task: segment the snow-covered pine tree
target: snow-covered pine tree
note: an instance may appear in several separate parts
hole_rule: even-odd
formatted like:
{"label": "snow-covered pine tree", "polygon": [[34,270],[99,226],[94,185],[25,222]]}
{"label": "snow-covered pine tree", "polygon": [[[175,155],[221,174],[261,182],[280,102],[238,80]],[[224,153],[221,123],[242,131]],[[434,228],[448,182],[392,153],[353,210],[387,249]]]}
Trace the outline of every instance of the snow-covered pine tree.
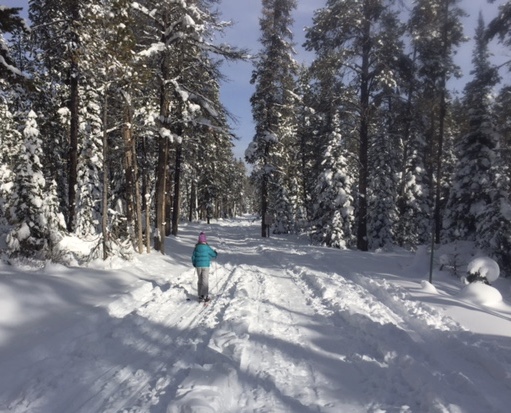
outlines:
{"label": "snow-covered pine tree", "polygon": [[187,139],[183,140],[183,166],[188,173],[185,177],[187,182],[191,201],[192,193],[196,200],[196,205],[188,205],[188,216],[193,219],[193,215],[197,215],[195,209],[199,208],[199,216],[203,219],[210,219],[228,215],[228,205],[233,183],[230,178],[234,164],[234,159],[232,151],[232,140],[233,136],[227,121],[229,114],[220,99],[220,84],[219,63],[204,56],[205,61],[209,63],[209,69],[195,74],[195,82],[199,83],[200,87],[195,86],[195,91],[190,97],[190,102],[195,102],[200,111],[194,119],[190,119],[186,129]]}
{"label": "snow-covered pine tree", "polygon": [[474,77],[465,87],[465,111],[469,119],[469,130],[457,142],[456,152],[458,159],[457,164],[452,181],[452,185],[445,213],[444,226],[449,240],[454,240],[454,232],[462,239],[476,241],[476,226],[480,217],[492,202],[496,170],[498,137],[495,130],[493,116],[491,112],[491,100],[492,89],[497,83],[499,79],[496,69],[489,62],[488,48],[484,35],[484,23],[480,14],[475,38],[476,46],[474,50],[472,62],[474,66],[472,73]]}
{"label": "snow-covered pine tree", "polygon": [[2,6],[0,9],[0,81],[6,81],[10,83],[19,82],[23,77],[21,70],[16,65],[12,57],[10,48],[3,34],[11,33],[22,30],[26,31],[26,27],[19,13],[22,9],[17,7],[12,7]]}
{"label": "snow-covered pine tree", "polygon": [[13,197],[13,188],[15,176],[13,170],[16,164],[20,151],[22,136],[16,128],[7,104],[0,100],[0,146],[2,150],[0,153],[0,234],[3,234],[4,230],[8,230],[9,206],[9,202]]}
{"label": "snow-covered pine tree", "polygon": [[276,227],[285,231],[289,230],[291,217],[288,212],[291,208],[287,197],[288,189],[284,178],[286,166],[285,146],[295,137],[295,116],[294,112],[295,96],[295,77],[297,73],[297,65],[294,59],[292,25],[293,21],[292,14],[297,5],[296,0],[262,0],[262,15],[260,19],[261,41],[262,49],[257,56],[251,82],[255,84],[255,92],[251,98],[252,112],[255,123],[256,133],[245,155],[246,161],[254,165],[253,176],[258,185],[261,197],[260,210],[262,218],[261,227],[261,236],[266,237],[267,218],[271,215],[280,220]]}
{"label": "snow-covered pine tree", "polygon": [[298,233],[307,230],[312,217],[312,194],[316,185],[319,168],[315,168],[316,161],[319,157],[318,140],[318,131],[313,123],[316,118],[316,111],[314,107],[316,102],[316,98],[310,78],[310,70],[304,66],[300,67],[297,85],[297,94],[301,100],[297,108],[296,153],[296,167],[299,171],[296,175],[297,195],[297,199],[295,203],[297,206],[297,215],[296,220]]}
{"label": "snow-covered pine tree", "polygon": [[[66,155],[67,161],[67,167],[59,172],[65,177],[66,183],[64,187],[67,191],[67,209],[65,213],[68,230],[73,230],[76,210],[75,206],[78,169],[80,95],[79,89],[82,72],[83,43],[84,37],[82,31],[86,26],[83,22],[83,11],[85,6],[93,0],[29,0],[29,17],[34,26],[33,33],[34,43],[39,59],[44,67],[43,74],[46,78],[46,86],[51,90],[41,90],[44,94],[57,89],[60,97],[54,102],[65,103],[69,114],[69,128],[64,130],[65,138],[62,142],[64,149],[59,152]],[[54,108],[53,115],[57,112],[58,108]],[[48,135],[47,139],[52,139],[53,135]]]}
{"label": "snow-covered pine tree", "polygon": [[235,159],[233,164],[228,171],[228,178],[227,183],[229,187],[226,201],[227,205],[228,217],[234,217],[246,213],[252,212],[251,206],[253,202],[251,192],[249,189],[247,170],[244,162],[240,159]]}
{"label": "snow-covered pine tree", "polygon": [[403,37],[405,30],[405,26],[399,22],[397,13],[389,13],[380,21],[378,38],[383,45],[378,52],[381,60],[385,61],[385,56],[389,56],[384,67],[374,81],[379,82],[378,91],[374,99],[377,110],[374,123],[370,131],[368,154],[369,163],[368,200],[367,236],[370,249],[385,248],[395,245],[396,241],[395,235],[398,218],[397,202],[398,198],[399,178],[398,172],[401,166],[402,159],[403,111],[402,98],[400,91],[404,50]]}
{"label": "snow-covered pine tree", "polygon": [[58,261],[60,252],[58,245],[63,238],[66,231],[66,224],[64,216],[60,211],[60,201],[58,195],[56,181],[50,181],[49,186],[47,182],[45,193],[45,197],[43,201],[42,211],[46,220],[45,233],[47,257],[54,261]]}
{"label": "snow-covered pine tree", "polygon": [[373,134],[369,150],[369,162],[371,166],[368,193],[368,230],[369,248],[373,250],[380,248],[391,248],[396,242],[395,237],[396,225],[398,220],[397,201],[398,178],[397,173],[399,166],[398,162],[400,145],[400,140],[394,125],[393,109],[390,105],[381,107],[385,114],[381,116],[382,124]]}
{"label": "snow-covered pine tree", "polygon": [[350,173],[346,156],[347,150],[339,131],[340,116],[336,113],[328,124],[335,129],[329,135],[329,141],[323,154],[322,169],[313,197],[314,201],[313,218],[311,232],[312,241],[318,244],[343,249],[351,246],[353,241],[352,228],[354,220],[352,194],[354,183]]}
{"label": "snow-covered pine tree", "polygon": [[[103,257],[107,256],[113,245],[130,243],[141,253],[143,249],[142,223],[142,206],[134,131],[137,125],[134,116],[134,101],[146,93],[142,89],[142,79],[148,78],[148,70],[139,62],[135,53],[137,25],[131,3],[126,0],[115,0],[108,2],[93,0],[83,6],[83,16],[89,23],[83,30],[83,48],[81,94],[82,101],[80,131],[83,158],[79,159],[80,180],[86,179],[78,194],[77,205],[86,209],[77,212],[77,225],[79,219],[83,236],[101,235],[103,246]],[[96,200],[91,204],[90,199]]]}
{"label": "snow-covered pine tree", "polygon": [[357,247],[362,250],[368,250],[367,224],[368,210],[367,200],[370,170],[369,159],[369,144],[371,137],[371,127],[374,123],[375,109],[378,105],[376,97],[382,86],[395,82],[395,73],[392,66],[399,61],[400,47],[396,47],[398,40],[389,35],[388,27],[400,27],[393,0],[327,0],[325,7],[316,11],[313,20],[313,25],[307,32],[306,48],[315,52],[317,56],[327,60],[336,68],[338,77],[343,79],[357,97],[356,116],[358,171],[358,185],[356,205],[357,224]]}
{"label": "snow-covered pine tree", "polygon": [[[222,31],[229,24],[219,21],[217,13],[211,10],[211,2],[206,0],[187,0],[172,2],[155,0],[135,4],[143,21],[147,22],[146,29],[140,43],[145,49],[140,53],[147,57],[155,71],[154,77],[160,83],[157,87],[160,92],[160,112],[158,120],[160,125],[156,193],[156,216],[155,247],[163,252],[164,229],[166,205],[169,201],[165,199],[168,157],[173,156],[173,173],[172,216],[171,229],[173,234],[177,236],[181,202],[181,175],[184,158],[183,140],[187,138],[190,125],[213,107],[204,96],[202,88],[203,83],[197,80],[208,74],[210,79],[215,78],[216,68],[208,57],[212,54],[229,59],[238,59],[243,57],[244,53],[227,45],[217,45],[212,42],[215,33]],[[172,146],[174,151],[170,152]]]}
{"label": "snow-covered pine tree", "polygon": [[492,185],[493,189],[490,195],[491,202],[484,211],[480,211],[476,225],[476,246],[494,258],[498,263],[501,270],[507,277],[511,276],[511,213],[510,190],[511,186],[508,176],[500,173],[502,169],[497,164],[495,168],[495,180]]}
{"label": "snow-covered pine tree", "polygon": [[511,178],[511,114],[508,109],[511,104],[511,85],[504,85],[498,92],[494,104],[494,110],[496,118],[496,125],[499,135],[501,138],[500,145],[502,150],[501,155],[506,175]]}
{"label": "snow-covered pine tree", "polygon": [[80,109],[80,156],[78,162],[78,185],[76,193],[76,212],[74,226],[74,232],[80,237],[87,239],[96,238],[101,233],[102,197],[103,140],[102,142],[103,130],[101,106],[99,102],[100,98],[95,88],[87,86],[87,91],[82,93],[82,101],[87,104]]}
{"label": "snow-covered pine tree", "polygon": [[459,233],[461,238],[467,240],[475,240],[478,247],[498,260],[499,264],[507,271],[511,270],[511,204],[509,200],[510,182],[503,162],[499,136],[495,127],[495,117],[493,111],[493,89],[500,79],[496,68],[490,63],[488,46],[482,14],[480,14],[476,31],[474,52],[472,61],[474,66],[472,71],[473,79],[465,86],[465,111],[468,117],[469,130],[458,142],[458,165],[453,180],[453,187],[448,205],[449,213],[445,225],[449,230],[450,239],[454,238],[452,233]]}
{"label": "snow-covered pine tree", "polygon": [[395,230],[397,245],[412,249],[427,242],[430,238],[431,230],[431,219],[432,201],[429,190],[431,186],[428,180],[429,176],[426,169],[427,145],[424,132],[426,128],[424,103],[420,95],[420,80],[417,73],[417,57],[416,46],[412,45],[412,49],[408,55],[403,54],[401,59],[400,80],[399,86],[403,97],[402,104],[399,113],[401,118],[400,127],[402,139],[401,147],[402,151],[402,159],[399,170],[399,185],[397,203],[399,218]]}
{"label": "snow-covered pine tree", "polygon": [[[0,10],[0,145],[1,149],[0,154],[0,237],[4,235],[9,229],[7,224],[9,211],[9,202],[12,198],[14,175],[13,170],[22,142],[22,134],[18,131],[19,120],[15,113],[20,112],[19,97],[25,78],[19,65],[15,58],[16,55],[11,47],[13,38],[28,31],[19,13],[22,8],[2,6]],[[9,35],[12,41],[8,41],[5,35]]]}
{"label": "snow-covered pine tree", "polygon": [[419,84],[417,92],[421,98],[421,102],[415,102],[425,110],[416,116],[422,116],[425,121],[424,135],[428,154],[426,159],[430,161],[426,165],[428,177],[427,182],[431,184],[430,192],[434,196],[433,209],[434,234],[436,242],[440,242],[441,216],[443,201],[442,196],[443,180],[444,142],[446,138],[446,125],[449,108],[447,82],[451,77],[459,75],[459,68],[455,65],[453,58],[456,48],[465,40],[461,18],[466,15],[459,7],[460,0],[417,0],[412,10],[409,23],[413,47],[416,53],[417,73]]}
{"label": "snow-covered pine tree", "polygon": [[47,222],[43,207],[45,196],[45,180],[41,166],[42,143],[36,121],[37,115],[30,110],[23,131],[23,142],[18,155],[15,159],[14,171],[15,175],[14,186],[12,192],[12,198],[9,203],[9,216],[13,228],[8,235],[7,242],[10,255],[37,256],[43,254],[46,244]]}

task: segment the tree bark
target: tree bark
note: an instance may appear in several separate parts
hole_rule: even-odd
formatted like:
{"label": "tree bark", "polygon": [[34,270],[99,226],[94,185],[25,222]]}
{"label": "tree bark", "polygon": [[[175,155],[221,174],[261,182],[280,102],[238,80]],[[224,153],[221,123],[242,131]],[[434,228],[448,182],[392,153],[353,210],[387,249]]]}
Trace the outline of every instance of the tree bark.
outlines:
{"label": "tree bark", "polygon": [[125,103],[125,116],[123,128],[123,133],[125,148],[125,167],[127,192],[127,217],[130,228],[130,235],[133,245],[135,245],[139,253],[143,253],[142,218],[140,188],[138,177],[138,169],[136,151],[136,146],[132,127],[133,121],[132,116],[133,112],[130,96],[124,93]]}
{"label": "tree bark", "polygon": [[103,149],[103,172],[102,205],[102,218],[103,260],[108,258],[109,247],[108,214],[108,201],[109,181],[108,177],[109,173],[108,162],[108,136],[107,132],[108,118],[108,100],[107,91],[105,91],[103,114]]}
{"label": "tree bark", "polygon": [[189,222],[193,222],[195,212],[197,208],[197,198],[196,187],[196,183],[195,179],[192,179],[191,182],[190,196],[189,209]]}
{"label": "tree bark", "polygon": [[[181,170],[183,156],[182,151],[182,144],[177,142],[176,147],[176,157],[175,161],[174,182],[173,211],[172,209],[172,235],[177,236],[178,232],[178,228],[180,212],[180,192]],[[178,136],[182,136],[183,133],[181,125],[178,129]]]}
{"label": "tree bark", "polygon": [[[169,137],[160,135],[159,140],[158,161],[156,175],[155,202],[155,213],[156,217],[154,239],[154,248],[164,254],[165,252],[164,244],[165,234],[165,219],[167,166],[169,155]],[[169,100],[166,82],[165,80],[169,73],[169,56],[162,56],[160,72],[160,118],[161,126],[167,128],[169,113]]]}
{"label": "tree bark", "polygon": [[78,78],[78,66],[76,62],[72,62],[70,72],[70,127],[69,146],[68,169],[68,211],[67,228],[70,233],[74,230],[74,223],[76,211],[76,197],[78,158],[78,142],[79,120],[79,94],[78,87],[79,83]]}
{"label": "tree bark", "polygon": [[166,172],[166,168],[168,156],[168,139],[165,137],[160,137],[159,142],[158,161],[156,175],[157,178],[155,192],[156,192],[155,201],[156,216],[154,240],[154,248],[164,254],[165,252],[164,244],[165,232],[165,206]]}

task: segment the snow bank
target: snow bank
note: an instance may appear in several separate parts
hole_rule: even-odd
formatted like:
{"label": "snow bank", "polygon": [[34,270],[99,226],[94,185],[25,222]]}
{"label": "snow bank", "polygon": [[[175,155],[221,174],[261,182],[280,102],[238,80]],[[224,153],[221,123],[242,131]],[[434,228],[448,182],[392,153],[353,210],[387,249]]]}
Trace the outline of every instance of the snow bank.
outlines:
{"label": "snow bank", "polygon": [[495,288],[491,286],[487,285],[482,282],[475,282],[470,284],[463,288],[459,295],[460,299],[482,305],[489,306],[498,304],[504,300],[500,292]]}

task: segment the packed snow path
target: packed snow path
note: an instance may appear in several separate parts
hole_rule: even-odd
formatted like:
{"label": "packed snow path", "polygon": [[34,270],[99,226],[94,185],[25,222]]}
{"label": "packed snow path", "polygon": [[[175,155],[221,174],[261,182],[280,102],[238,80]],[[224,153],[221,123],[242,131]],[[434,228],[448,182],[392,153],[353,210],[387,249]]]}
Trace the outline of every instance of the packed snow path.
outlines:
{"label": "packed snow path", "polygon": [[[337,413],[398,412],[507,413],[511,404],[511,343],[471,333],[432,307],[412,297],[405,289],[394,284],[391,278],[405,274],[413,257],[408,254],[368,254],[311,247],[282,237],[261,240],[257,222],[236,220],[206,227],[209,244],[219,252],[218,261],[213,264],[210,285],[212,300],[208,307],[196,302],[196,275],[189,261],[197,233],[205,228],[197,224],[185,226],[178,238],[167,240],[168,257],[156,253],[138,257],[134,263],[120,271],[138,280],[121,294],[114,288],[110,298],[92,307],[84,305],[60,316],[58,325],[18,337],[18,347],[1,354],[2,384],[0,412],[83,413],[178,413],[197,412],[239,413],[244,412],[292,413],[327,412]],[[77,271],[55,266],[61,277],[71,277]]]}

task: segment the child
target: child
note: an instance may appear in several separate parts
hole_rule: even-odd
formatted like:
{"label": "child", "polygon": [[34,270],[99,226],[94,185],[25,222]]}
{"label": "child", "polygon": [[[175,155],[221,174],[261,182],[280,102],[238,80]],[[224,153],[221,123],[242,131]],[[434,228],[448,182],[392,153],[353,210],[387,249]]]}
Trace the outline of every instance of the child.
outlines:
{"label": "child", "polygon": [[192,256],[192,262],[197,271],[198,279],[198,291],[199,301],[209,301],[209,286],[208,282],[211,259],[217,257],[217,252],[210,247],[207,243],[205,232],[201,232],[199,236],[198,242],[195,247]]}

